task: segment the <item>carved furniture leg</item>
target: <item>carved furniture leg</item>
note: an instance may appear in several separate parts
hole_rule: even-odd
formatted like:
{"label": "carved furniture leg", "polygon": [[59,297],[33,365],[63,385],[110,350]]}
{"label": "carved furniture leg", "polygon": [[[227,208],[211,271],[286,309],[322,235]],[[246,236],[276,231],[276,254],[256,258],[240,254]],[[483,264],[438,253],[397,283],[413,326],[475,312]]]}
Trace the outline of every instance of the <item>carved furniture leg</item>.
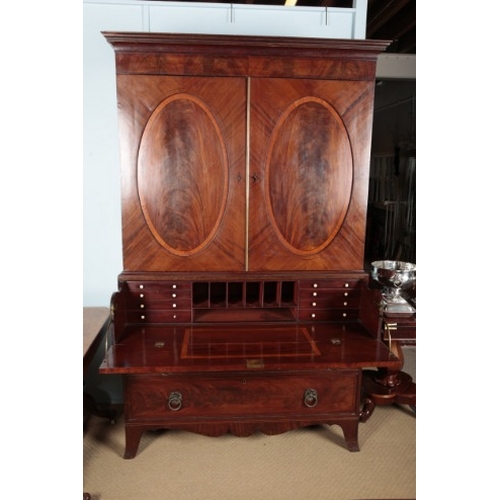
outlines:
{"label": "carved furniture leg", "polygon": [[369,419],[372,414],[375,407],[375,403],[369,398],[365,398],[363,401],[363,405],[360,411],[359,417],[360,421],[364,423],[365,422]]}
{"label": "carved furniture leg", "polygon": [[144,431],[143,427],[135,426],[125,426],[125,440],[126,442],[124,458],[127,459],[131,459],[136,456],[141,438]]}
{"label": "carved furniture leg", "polygon": [[358,426],[359,420],[351,420],[339,424],[342,428],[345,440],[347,447],[350,452],[360,451],[358,440]]}

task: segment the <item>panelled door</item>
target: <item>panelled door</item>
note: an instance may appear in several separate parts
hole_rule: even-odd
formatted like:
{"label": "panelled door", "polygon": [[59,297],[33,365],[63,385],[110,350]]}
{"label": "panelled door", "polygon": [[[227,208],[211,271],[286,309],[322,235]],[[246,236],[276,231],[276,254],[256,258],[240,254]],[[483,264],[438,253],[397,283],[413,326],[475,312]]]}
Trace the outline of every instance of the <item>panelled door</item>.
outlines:
{"label": "panelled door", "polygon": [[363,81],[339,81],[304,79],[252,78],[250,88],[250,118],[249,233],[248,270],[338,270],[363,268],[366,208],[369,170],[369,147],[371,139],[371,109],[373,98],[373,83]]}
{"label": "panelled door", "polygon": [[122,165],[122,214],[124,270],[129,271],[190,271],[205,270],[242,271],[245,266],[246,141],[247,87],[246,78],[218,77],[185,77],[146,75],[117,75]]}

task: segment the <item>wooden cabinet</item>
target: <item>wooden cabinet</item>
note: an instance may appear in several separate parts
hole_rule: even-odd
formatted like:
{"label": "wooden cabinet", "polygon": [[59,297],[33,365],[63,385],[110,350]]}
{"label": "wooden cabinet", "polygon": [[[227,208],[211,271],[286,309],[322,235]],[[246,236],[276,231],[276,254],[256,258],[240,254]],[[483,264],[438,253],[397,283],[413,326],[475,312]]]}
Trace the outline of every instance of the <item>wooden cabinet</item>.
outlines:
{"label": "wooden cabinet", "polygon": [[121,139],[123,239],[124,267],[126,271],[184,271],[203,270],[226,271],[325,270],[363,269],[363,263],[375,63],[375,57],[383,42],[334,42],[235,37],[188,37],[168,35],[106,33],[117,52],[117,85]]}
{"label": "wooden cabinet", "polygon": [[115,49],[122,171],[123,270],[112,298],[111,342],[100,372],[125,375],[126,458],[135,457],[142,432],[153,427],[178,428],[215,436],[228,431],[242,436],[258,430],[273,434],[309,424],[337,424],[343,428],[348,450],[356,451],[358,422],[369,417],[371,401],[360,398],[363,367],[395,367],[398,362],[372,326],[374,304],[367,300],[367,277],[363,264],[373,98],[376,58],[387,42],[287,38],[107,32],[103,34]]}

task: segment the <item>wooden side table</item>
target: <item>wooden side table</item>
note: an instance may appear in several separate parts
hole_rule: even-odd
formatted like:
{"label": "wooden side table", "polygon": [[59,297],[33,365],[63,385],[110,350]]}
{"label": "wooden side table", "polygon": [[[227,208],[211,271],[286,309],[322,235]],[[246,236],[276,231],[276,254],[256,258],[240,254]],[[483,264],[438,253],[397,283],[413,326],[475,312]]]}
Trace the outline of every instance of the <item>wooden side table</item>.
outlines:
{"label": "wooden side table", "polygon": [[[84,377],[95,354],[101,342],[105,335],[109,320],[109,309],[105,307],[83,307],[83,375]],[[84,391],[83,396],[83,401],[84,409],[97,416],[110,419],[113,423],[116,416],[116,411],[111,409],[104,409],[99,407],[95,402],[92,396]]]}
{"label": "wooden side table", "polygon": [[382,340],[387,343],[391,351],[400,361],[399,369],[380,369],[376,371],[363,371],[363,388],[376,405],[403,404],[409,405],[416,413],[416,385],[410,375],[402,371],[404,366],[404,356],[401,345],[416,345],[416,315],[398,314],[382,312],[381,319],[381,332]]}

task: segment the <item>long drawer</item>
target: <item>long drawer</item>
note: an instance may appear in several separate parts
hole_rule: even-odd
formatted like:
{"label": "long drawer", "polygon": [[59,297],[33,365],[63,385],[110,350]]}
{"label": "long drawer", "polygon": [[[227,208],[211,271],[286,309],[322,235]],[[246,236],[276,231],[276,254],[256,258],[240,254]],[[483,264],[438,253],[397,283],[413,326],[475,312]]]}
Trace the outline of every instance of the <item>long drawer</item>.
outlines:
{"label": "long drawer", "polygon": [[173,419],[187,417],[211,418],[236,416],[240,417],[261,415],[274,416],[328,415],[342,413],[351,414],[357,411],[356,404],[359,392],[360,370],[324,370],[313,372],[301,372],[287,373],[277,372],[257,373],[253,372],[173,375],[131,375],[126,377],[126,421]]}

